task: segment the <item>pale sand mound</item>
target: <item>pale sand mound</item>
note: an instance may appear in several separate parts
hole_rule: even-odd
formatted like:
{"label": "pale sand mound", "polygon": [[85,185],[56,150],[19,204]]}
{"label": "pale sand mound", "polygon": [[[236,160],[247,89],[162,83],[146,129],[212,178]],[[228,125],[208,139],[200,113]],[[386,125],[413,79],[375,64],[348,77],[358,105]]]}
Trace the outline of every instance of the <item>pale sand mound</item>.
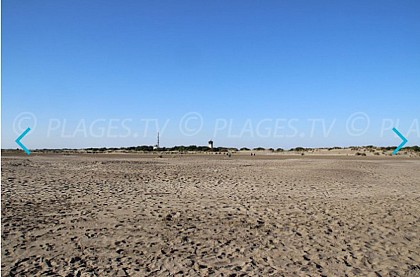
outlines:
{"label": "pale sand mound", "polygon": [[195,157],[167,158],[99,157],[49,155],[24,157],[2,157],[2,276],[31,276],[45,274],[68,276],[165,276],[169,275],[214,276],[308,276],[420,276],[420,160],[344,158],[316,159],[305,158],[285,159],[239,159]]}

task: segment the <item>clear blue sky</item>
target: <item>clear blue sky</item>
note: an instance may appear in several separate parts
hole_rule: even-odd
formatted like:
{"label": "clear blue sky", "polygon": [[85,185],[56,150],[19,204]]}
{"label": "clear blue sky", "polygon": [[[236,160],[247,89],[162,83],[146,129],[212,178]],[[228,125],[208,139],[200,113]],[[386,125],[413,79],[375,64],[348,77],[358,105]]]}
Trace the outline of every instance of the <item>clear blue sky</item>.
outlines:
{"label": "clear blue sky", "polygon": [[[151,145],[155,143],[156,130],[149,128],[146,135],[143,119],[157,119],[160,125],[169,122],[161,137],[161,145],[190,144],[204,145],[212,137],[216,145],[257,147],[305,147],[359,145],[396,145],[400,142],[389,130],[380,135],[384,119],[399,120],[398,127],[403,134],[408,134],[409,145],[420,144],[420,131],[417,133],[420,114],[420,1],[152,1],[62,1],[52,0],[44,1],[3,0],[2,5],[2,148],[18,148],[14,141],[18,135],[13,128],[19,114],[29,112],[36,116],[37,125],[23,141],[30,148]],[[364,112],[370,117],[370,126],[365,134],[353,137],[346,132],[346,119],[355,112]],[[179,129],[179,122],[187,112],[197,112],[203,117],[203,127],[195,136],[185,136]],[[294,120],[299,119],[292,124],[296,130],[285,127],[284,137],[255,134],[259,121],[269,119],[261,124],[272,131],[275,119]],[[309,135],[311,128],[307,120],[312,118],[322,118],[328,124],[336,122],[327,136],[320,135],[322,128],[316,126],[315,135]],[[216,119],[227,119],[232,127],[215,131]],[[111,135],[101,135],[99,129],[112,124]],[[249,119],[253,132],[243,131]],[[198,121],[190,120],[188,128],[195,129]],[[128,131],[119,125],[128,118]]]}

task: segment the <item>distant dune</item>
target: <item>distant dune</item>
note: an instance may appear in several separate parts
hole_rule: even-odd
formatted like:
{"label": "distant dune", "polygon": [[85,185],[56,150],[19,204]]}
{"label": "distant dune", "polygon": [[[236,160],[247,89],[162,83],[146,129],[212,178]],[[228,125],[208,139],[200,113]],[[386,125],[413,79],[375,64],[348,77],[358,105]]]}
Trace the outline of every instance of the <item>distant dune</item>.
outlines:
{"label": "distant dune", "polygon": [[[357,146],[347,147],[315,148],[308,148],[298,147],[287,150],[280,148],[276,149],[270,148],[266,149],[261,147],[254,149],[243,148],[221,147],[213,149],[203,146],[179,146],[168,148],[161,148],[154,151],[152,146],[137,146],[139,147],[106,148],[66,149],[39,149],[31,150],[33,154],[47,153],[64,154],[114,154],[131,153],[157,155],[199,154],[214,155],[225,155],[229,154],[242,155],[249,155],[253,154],[264,155],[301,155],[318,156],[322,155],[333,156],[388,156],[411,157],[415,158],[420,156],[420,147],[416,146],[403,148],[395,155],[391,155],[396,147]],[[2,149],[2,155],[14,155],[25,154],[22,150],[10,149]]]}

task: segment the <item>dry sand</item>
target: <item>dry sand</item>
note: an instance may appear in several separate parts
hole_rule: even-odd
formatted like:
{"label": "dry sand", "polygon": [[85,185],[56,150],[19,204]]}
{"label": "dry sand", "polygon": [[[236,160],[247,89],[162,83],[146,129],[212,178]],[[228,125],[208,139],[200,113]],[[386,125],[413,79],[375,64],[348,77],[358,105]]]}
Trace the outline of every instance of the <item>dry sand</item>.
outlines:
{"label": "dry sand", "polygon": [[32,155],[28,157],[8,155],[2,157],[2,276],[60,275],[65,276],[271,276],[420,276],[420,159],[376,158],[362,157],[268,157],[184,156],[158,158],[151,155]]}

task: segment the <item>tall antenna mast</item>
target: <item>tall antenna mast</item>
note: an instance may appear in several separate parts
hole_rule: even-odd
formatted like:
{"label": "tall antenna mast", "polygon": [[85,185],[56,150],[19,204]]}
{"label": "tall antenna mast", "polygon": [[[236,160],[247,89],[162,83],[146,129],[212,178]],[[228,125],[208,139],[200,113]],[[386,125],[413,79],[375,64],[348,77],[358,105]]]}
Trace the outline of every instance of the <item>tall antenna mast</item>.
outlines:
{"label": "tall antenna mast", "polygon": [[159,147],[159,133],[158,131],[157,138],[157,145],[156,145],[158,149]]}

